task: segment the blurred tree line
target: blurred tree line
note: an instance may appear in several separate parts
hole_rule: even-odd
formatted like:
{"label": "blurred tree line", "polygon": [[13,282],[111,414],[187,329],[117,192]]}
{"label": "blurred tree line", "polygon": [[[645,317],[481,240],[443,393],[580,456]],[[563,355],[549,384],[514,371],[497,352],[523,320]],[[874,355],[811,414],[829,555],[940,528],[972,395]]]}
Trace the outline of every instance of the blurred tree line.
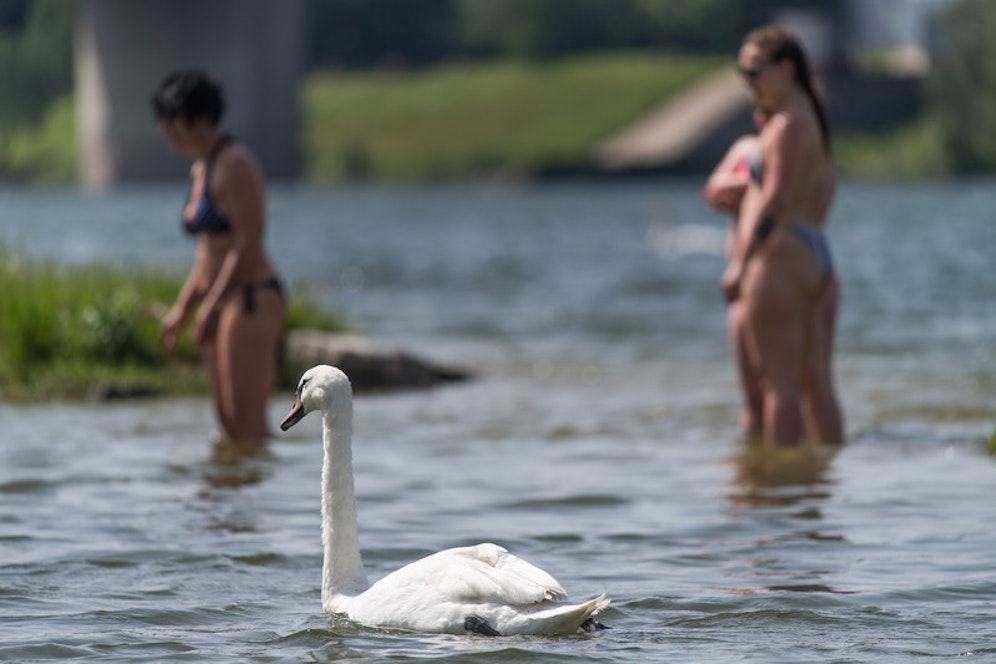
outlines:
{"label": "blurred tree line", "polygon": [[777,11],[788,8],[811,7],[840,12],[844,9],[841,0],[626,0],[370,0],[307,0],[308,21],[307,62],[312,66],[359,68],[387,65],[421,66],[447,59],[509,57],[529,59],[545,59],[594,50],[647,49],[700,53],[733,52],[748,29],[769,21]]}
{"label": "blurred tree line", "polygon": [[991,0],[961,0],[949,7],[939,16],[935,34],[934,57],[929,83],[929,99],[940,128],[944,151],[956,171],[963,173],[996,172],[996,41],[993,37],[996,26],[996,3]]}
{"label": "blurred tree line", "polygon": [[0,128],[29,122],[40,118],[56,98],[73,90],[73,55],[74,3],[66,0],[0,0]]}
{"label": "blurred tree line", "polygon": [[[604,0],[304,0],[306,13],[304,49],[305,67],[362,68],[388,66],[418,67],[450,59],[517,57],[531,59],[552,58],[582,51],[640,48],[693,52],[733,52],[746,28],[768,21],[775,11],[786,7],[842,5],[840,0]],[[73,84],[73,43],[75,3],[71,0],[0,0],[0,129],[38,121],[55,99],[71,92]],[[0,131],[0,150],[5,141]]]}
{"label": "blurred tree line", "polygon": [[[517,58],[542,60],[592,50],[653,49],[673,52],[734,54],[744,33],[785,9],[815,7],[842,15],[844,0],[304,0],[306,13],[304,48],[305,66],[309,69],[328,67],[351,69],[388,66],[419,67],[451,59]],[[996,41],[991,36],[996,28],[996,0],[958,0],[947,7],[935,23],[935,60],[928,87],[932,116],[939,126],[947,156],[957,173],[996,171]],[[0,0],[0,154],[6,149],[13,128],[39,122],[53,102],[73,91],[73,40],[75,3],[71,0]]]}

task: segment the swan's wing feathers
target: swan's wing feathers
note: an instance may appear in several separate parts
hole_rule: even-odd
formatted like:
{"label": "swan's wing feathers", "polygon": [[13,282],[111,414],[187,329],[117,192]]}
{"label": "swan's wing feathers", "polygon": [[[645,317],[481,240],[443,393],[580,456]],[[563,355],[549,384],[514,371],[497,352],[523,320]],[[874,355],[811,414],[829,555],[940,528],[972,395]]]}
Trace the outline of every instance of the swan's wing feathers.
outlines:
{"label": "swan's wing feathers", "polygon": [[512,554],[505,552],[495,564],[495,568],[503,573],[504,578],[518,578],[544,588],[546,599],[555,600],[563,600],[567,598],[567,593],[555,578],[545,571]]}
{"label": "swan's wing feathers", "polygon": [[500,603],[514,605],[525,605],[566,598],[566,593],[558,582],[546,572],[507,552],[505,548],[492,544],[482,544],[476,546],[451,549],[436,555],[447,554],[447,583],[455,600],[485,603]]}
{"label": "swan's wing feathers", "polygon": [[502,547],[492,544],[482,544],[475,546],[447,549],[418,560],[396,571],[375,584],[371,590],[382,585],[432,588],[442,600],[467,604],[490,604],[527,605],[566,598],[566,593],[558,582],[549,574],[509,553]]}

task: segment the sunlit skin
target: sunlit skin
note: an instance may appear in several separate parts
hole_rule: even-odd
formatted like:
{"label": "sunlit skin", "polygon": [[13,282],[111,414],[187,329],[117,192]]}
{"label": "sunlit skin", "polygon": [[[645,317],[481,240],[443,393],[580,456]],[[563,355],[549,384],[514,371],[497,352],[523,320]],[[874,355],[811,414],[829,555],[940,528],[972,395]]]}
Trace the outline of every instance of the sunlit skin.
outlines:
{"label": "sunlit skin", "polygon": [[[731,214],[733,218],[729,227],[728,255],[743,254],[744,246],[733,247],[734,243],[745,239],[738,231],[741,216],[756,217],[756,207],[760,199],[760,186],[748,187],[751,181],[746,162],[761,149],[759,135],[747,134],[735,141],[708,177],[703,189],[703,197],[707,204],[719,211]],[[745,312],[742,298],[736,298],[728,302],[728,327],[732,354],[735,361],[744,402],[739,424],[741,430],[748,440],[760,439],[763,433],[763,405],[762,376],[747,342]],[[805,362],[824,362],[826,375],[830,375],[834,334],[840,293],[839,280],[834,273],[832,286],[827,288],[818,314],[827,342],[822,349],[815,344],[807,344],[806,352],[817,354]],[[818,439],[813,412],[814,382],[808,379],[803,385],[803,405],[810,437]],[[756,108],[752,116],[759,133],[771,116],[766,112]],[[827,210],[818,222],[821,227],[825,224]]]}
{"label": "sunlit skin", "polygon": [[[737,62],[742,71],[753,73],[745,78],[756,106],[772,116],[759,137],[764,166],[764,183],[747,183],[729,261],[720,284],[728,301],[741,301],[746,350],[750,360],[762,376],[762,429],[766,445],[777,447],[798,445],[802,439],[804,410],[808,417],[813,436],[818,442],[837,443],[844,441],[840,413],[829,372],[830,338],[827,322],[835,313],[838,283],[822,284],[819,264],[813,252],[787,229],[795,225],[821,228],[829,210],[835,184],[834,170],[822,144],[819,126],[810,99],[795,81],[794,64],[788,60],[772,62],[756,43],[744,43]],[[751,243],[760,220],[770,216],[775,220],[774,229],[763,242]],[[754,251],[748,258],[748,246]]]}
{"label": "sunlit skin", "polygon": [[[742,214],[752,209],[758,199],[758,188],[747,189],[750,180],[748,160],[760,150],[760,140],[757,134],[749,134],[741,137],[733,144],[709,176],[703,189],[703,199],[713,208],[733,215],[728,234],[728,255],[743,253],[741,249],[733,246],[740,236],[738,232],[739,220]],[[761,387],[761,376],[749,352],[745,331],[743,306],[740,298],[728,302],[728,328],[731,351],[736,365],[744,401],[739,426],[744,435],[751,439],[761,435],[763,402]],[[759,133],[768,119],[768,114],[756,109],[754,115],[755,125]]]}
{"label": "sunlit skin", "polygon": [[[265,183],[260,169],[251,154],[239,142],[226,146],[216,157],[210,183],[212,200],[233,228],[230,234],[198,234],[194,262],[176,301],[162,321],[162,347],[168,357],[173,351],[179,334],[196,309],[192,329],[193,338],[205,359],[216,413],[225,437],[216,453],[224,457],[262,450],[269,435],[266,419],[266,402],[275,380],[277,349],[285,318],[285,302],[274,289],[254,289],[254,311],[250,314],[244,310],[243,287],[261,283],[275,274],[264,248]],[[205,186],[205,160],[223,134],[217,126],[204,120],[189,122],[181,118],[158,123],[161,131],[175,150],[193,158],[190,196],[183,212],[186,219],[192,215]]]}

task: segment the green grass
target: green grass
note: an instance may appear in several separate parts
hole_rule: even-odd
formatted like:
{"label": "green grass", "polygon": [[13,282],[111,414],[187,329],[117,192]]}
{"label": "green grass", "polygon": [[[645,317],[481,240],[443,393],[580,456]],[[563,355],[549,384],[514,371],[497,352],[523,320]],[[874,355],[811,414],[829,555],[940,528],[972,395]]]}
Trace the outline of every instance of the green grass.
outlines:
{"label": "green grass", "polygon": [[[198,355],[188,335],[181,337],[174,359],[168,363],[160,353],[159,321],[183,283],[180,276],[97,265],[63,270],[50,264],[26,261],[11,251],[0,250],[0,277],[4,284],[4,297],[0,299],[0,399],[32,399],[55,396],[76,398],[108,387],[135,386],[168,394],[205,392],[206,386]],[[331,330],[345,329],[342,319],[317,307],[307,294],[296,293],[288,313],[288,329],[307,327]]]}
{"label": "green grass", "polygon": [[76,173],[77,150],[74,99],[70,94],[54,103],[39,123],[2,132],[7,136],[0,140],[0,174],[4,179],[18,181],[29,181],[33,183],[68,183],[74,180]]}
{"label": "green grass", "polygon": [[936,121],[926,116],[911,123],[882,132],[872,133],[842,133],[834,138],[834,152],[841,174],[850,178],[888,180],[906,180],[945,176],[952,172],[944,150],[939,127]]}
{"label": "green grass", "polygon": [[542,64],[519,62],[452,64],[415,72],[321,73],[310,75],[303,89],[305,171],[308,178],[321,181],[358,177],[422,180],[493,175],[525,176],[562,167],[584,165],[596,143],[717,66],[716,59],[629,53],[578,57]]}

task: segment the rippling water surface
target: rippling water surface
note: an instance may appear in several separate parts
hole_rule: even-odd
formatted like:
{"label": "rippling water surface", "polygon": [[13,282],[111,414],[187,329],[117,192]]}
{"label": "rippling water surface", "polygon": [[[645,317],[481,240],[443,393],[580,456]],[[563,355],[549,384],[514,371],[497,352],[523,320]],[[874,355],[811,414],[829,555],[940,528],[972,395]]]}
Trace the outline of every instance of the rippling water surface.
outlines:
{"label": "rippling water surface", "polygon": [[[834,457],[814,453],[756,454],[739,444],[734,424],[739,401],[725,344],[724,311],[717,295],[725,220],[702,209],[695,183],[573,183],[532,187],[303,189],[274,188],[269,239],[282,272],[298,289],[306,285],[376,339],[477,370],[479,380],[431,391],[358,396],[354,448],[362,550],[371,579],[439,548],[493,540],[553,572],[575,599],[605,592],[614,599],[602,634],[559,638],[428,636],[360,628],[321,613],[319,520],[320,422],[315,415],[273,444],[271,457],[224,468],[207,462],[210,404],[197,400],[0,405],[0,661],[68,661],[813,662],[889,662],[969,656],[996,659],[996,498],[996,470],[981,441],[993,431],[996,397],[996,272],[992,268],[996,191],[986,184],[843,187],[829,232],[845,285],[836,364],[852,442]],[[185,270],[192,250],[177,229],[180,186],[86,195],[71,191],[0,191],[0,235],[7,245],[60,263],[121,262]],[[274,422],[290,408],[290,394],[271,403]]]}

